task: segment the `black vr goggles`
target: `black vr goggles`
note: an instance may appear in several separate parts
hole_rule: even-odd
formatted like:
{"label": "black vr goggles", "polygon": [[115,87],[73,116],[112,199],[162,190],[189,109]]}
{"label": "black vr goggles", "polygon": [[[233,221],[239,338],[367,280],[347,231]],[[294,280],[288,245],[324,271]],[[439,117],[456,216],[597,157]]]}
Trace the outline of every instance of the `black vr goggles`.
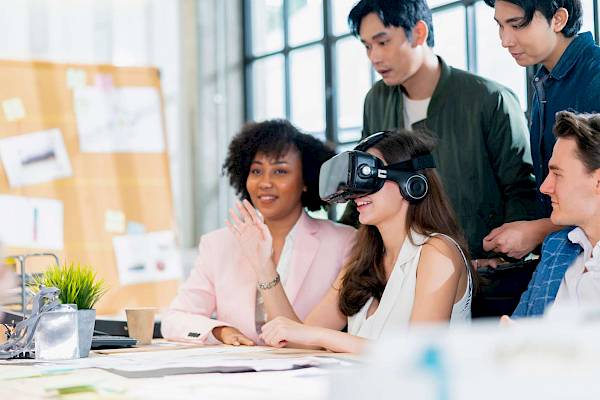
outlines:
{"label": "black vr goggles", "polygon": [[387,132],[380,132],[367,137],[356,146],[355,150],[343,152],[328,160],[321,166],[319,180],[319,194],[323,200],[332,203],[341,203],[379,191],[383,186],[386,180],[391,180],[398,183],[402,196],[411,203],[416,203],[425,197],[428,191],[428,182],[426,176],[418,172],[428,168],[435,168],[435,163],[431,154],[425,154],[412,159],[385,166],[383,161],[365,151],[386,136]]}

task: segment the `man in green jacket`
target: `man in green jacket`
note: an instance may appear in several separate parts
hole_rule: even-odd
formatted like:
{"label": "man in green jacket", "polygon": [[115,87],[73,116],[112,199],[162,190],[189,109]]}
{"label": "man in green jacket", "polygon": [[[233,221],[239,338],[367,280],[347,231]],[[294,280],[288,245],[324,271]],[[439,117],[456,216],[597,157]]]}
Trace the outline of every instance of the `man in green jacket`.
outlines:
{"label": "man in green jacket", "polygon": [[[442,180],[467,238],[475,266],[496,265],[493,256],[483,251],[482,240],[490,231],[506,222],[534,219],[536,214],[535,190],[526,121],[515,94],[497,83],[449,66],[433,52],[434,41],[431,12],[424,0],[362,0],[350,11],[349,20],[353,33],[359,37],[373,66],[382,77],[367,94],[364,106],[363,138],[377,131],[399,128],[427,131],[440,141],[433,154]],[[350,212],[344,217],[348,222]]]}

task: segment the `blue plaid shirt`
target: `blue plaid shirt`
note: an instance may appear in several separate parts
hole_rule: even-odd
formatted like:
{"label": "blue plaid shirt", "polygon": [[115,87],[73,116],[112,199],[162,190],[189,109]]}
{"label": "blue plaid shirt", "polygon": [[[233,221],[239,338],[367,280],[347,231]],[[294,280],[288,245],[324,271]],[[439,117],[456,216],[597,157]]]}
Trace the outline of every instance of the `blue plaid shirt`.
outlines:
{"label": "blue plaid shirt", "polygon": [[541,260],[536,269],[526,291],[522,295],[519,303],[512,315],[515,318],[535,316],[542,315],[547,305],[553,303],[567,269],[576,259],[582,251],[582,246],[572,243],[568,237],[568,233],[575,228],[569,227],[548,235],[544,241],[542,248]]}

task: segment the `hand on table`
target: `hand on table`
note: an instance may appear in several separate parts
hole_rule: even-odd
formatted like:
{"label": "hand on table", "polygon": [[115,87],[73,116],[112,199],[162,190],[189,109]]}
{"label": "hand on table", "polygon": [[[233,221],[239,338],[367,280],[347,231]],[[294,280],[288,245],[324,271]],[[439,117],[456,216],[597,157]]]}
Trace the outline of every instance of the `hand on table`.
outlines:
{"label": "hand on table", "polygon": [[233,327],[224,326],[220,326],[214,328],[212,332],[214,337],[218,340],[225,344],[237,346],[242,345],[250,346],[254,346],[255,344],[252,340],[247,337],[237,329]]}
{"label": "hand on table", "polygon": [[316,330],[318,328],[293,321],[284,317],[278,317],[266,323],[262,328],[262,332],[260,336],[267,345],[275,347],[284,347],[289,342],[305,345],[314,345],[315,340],[317,335]]}

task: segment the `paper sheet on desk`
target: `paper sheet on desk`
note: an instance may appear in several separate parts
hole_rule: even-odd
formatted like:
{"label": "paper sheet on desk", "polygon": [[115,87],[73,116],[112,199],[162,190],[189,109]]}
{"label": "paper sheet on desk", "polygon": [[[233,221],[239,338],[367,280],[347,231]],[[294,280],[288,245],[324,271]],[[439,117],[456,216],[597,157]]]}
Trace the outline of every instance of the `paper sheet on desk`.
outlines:
{"label": "paper sheet on desk", "polygon": [[219,346],[215,347],[199,348],[181,350],[163,351],[152,353],[137,353],[121,354],[54,363],[51,365],[74,368],[100,368],[127,378],[146,378],[185,374],[241,372],[260,371],[273,371],[288,370],[318,366],[324,366],[343,365],[345,361],[329,357],[302,356],[298,357],[278,357],[274,355],[274,358],[258,357],[254,358],[245,356],[257,352],[263,353],[273,351],[273,349],[262,347],[246,347]]}

